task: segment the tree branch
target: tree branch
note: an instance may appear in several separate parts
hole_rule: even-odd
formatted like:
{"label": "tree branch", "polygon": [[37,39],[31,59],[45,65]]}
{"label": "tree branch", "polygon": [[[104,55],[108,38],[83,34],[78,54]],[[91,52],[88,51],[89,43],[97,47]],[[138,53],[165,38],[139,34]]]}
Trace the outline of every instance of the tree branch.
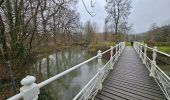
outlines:
{"label": "tree branch", "polygon": [[[88,13],[92,16],[90,17],[94,17],[96,14],[95,13],[88,10],[84,2],[84,0],[82,0],[83,6],[84,4],[85,9],[87,12]],[[94,6],[93,4],[92,6]]]}

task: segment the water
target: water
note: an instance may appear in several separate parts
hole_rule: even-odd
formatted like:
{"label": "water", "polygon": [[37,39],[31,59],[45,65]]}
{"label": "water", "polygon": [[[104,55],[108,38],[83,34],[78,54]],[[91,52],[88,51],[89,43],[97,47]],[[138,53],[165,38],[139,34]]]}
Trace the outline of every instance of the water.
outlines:
{"label": "water", "polygon": [[[85,49],[84,51],[81,47],[74,47],[63,50],[59,52],[51,54],[44,58],[38,60],[18,70],[18,75],[15,76],[20,76],[20,79],[24,78],[27,74],[32,75],[36,77],[37,79],[37,83],[39,83],[53,76],[70,68],[73,66],[78,64],[86,60],[92,56],[87,53]],[[86,64],[85,64],[79,68],[61,78],[46,86],[41,89],[41,93],[39,97],[40,100],[70,100],[85,86],[88,82],[97,72],[97,59],[93,61]],[[103,64],[103,66],[106,61],[104,59]]]}

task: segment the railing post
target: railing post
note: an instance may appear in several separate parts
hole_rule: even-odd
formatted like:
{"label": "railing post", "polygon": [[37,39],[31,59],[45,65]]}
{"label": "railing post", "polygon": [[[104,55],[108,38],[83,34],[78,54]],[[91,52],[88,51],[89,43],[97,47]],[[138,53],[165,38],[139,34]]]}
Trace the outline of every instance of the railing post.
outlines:
{"label": "railing post", "polygon": [[142,45],[140,45],[139,48],[140,48],[139,53],[141,55],[139,55],[142,60]]}
{"label": "railing post", "polygon": [[123,42],[121,42],[120,45],[120,54],[121,54],[123,46]]}
{"label": "railing post", "polygon": [[153,60],[151,66],[150,75],[151,77],[155,77],[155,67],[156,61],[157,51],[157,47],[154,47],[153,49],[153,53],[152,57],[153,55]]}
{"label": "railing post", "polygon": [[111,46],[110,55],[110,69],[113,69],[113,46]]}
{"label": "railing post", "polygon": [[135,43],[134,41],[133,46],[133,47],[136,51]]}
{"label": "railing post", "polygon": [[118,45],[116,43],[116,50],[115,57],[115,61],[117,61],[118,55]]}
{"label": "railing post", "polygon": [[138,43],[136,41],[136,49],[138,55]]}
{"label": "railing post", "polygon": [[133,46],[136,50],[135,46],[136,42],[134,41]]}
{"label": "railing post", "polygon": [[117,59],[119,57],[119,53],[120,47],[118,42],[117,47]]}
{"label": "railing post", "polygon": [[26,76],[25,78],[21,80],[21,84],[24,86],[20,88],[20,93],[22,94],[23,98],[23,100],[37,100],[38,99],[38,95],[40,92],[38,85],[35,83],[36,78],[33,76]]}
{"label": "railing post", "polygon": [[122,51],[122,53],[124,49],[126,45],[125,46],[125,42],[123,42],[123,46]]}
{"label": "railing post", "polygon": [[88,100],[89,96],[89,91],[87,90],[89,89],[85,90],[83,96],[84,94],[84,100]]}
{"label": "railing post", "polygon": [[121,43],[119,43],[119,57],[121,53]]}
{"label": "railing post", "polygon": [[124,41],[123,48],[124,49],[126,45]]}
{"label": "railing post", "polygon": [[97,87],[100,91],[102,88],[102,72],[101,68],[102,62],[101,57],[102,59],[102,54],[100,50],[99,50],[97,55],[98,57],[98,70],[99,74],[98,79],[98,87]]}
{"label": "railing post", "polygon": [[134,45],[136,50],[137,52],[137,45],[136,41]]}
{"label": "railing post", "polygon": [[140,44],[139,42],[137,48],[138,46],[138,54],[140,54]]}
{"label": "railing post", "polygon": [[143,64],[146,64],[146,59],[147,53],[146,55],[147,49],[147,44],[145,44],[144,47],[144,53]]}

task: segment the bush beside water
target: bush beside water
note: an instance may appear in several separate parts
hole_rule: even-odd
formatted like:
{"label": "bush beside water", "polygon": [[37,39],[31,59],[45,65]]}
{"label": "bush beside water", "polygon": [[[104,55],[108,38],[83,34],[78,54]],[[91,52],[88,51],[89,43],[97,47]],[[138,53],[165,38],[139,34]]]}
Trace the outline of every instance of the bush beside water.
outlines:
{"label": "bush beside water", "polygon": [[114,42],[99,42],[91,44],[88,46],[88,52],[94,55],[95,54],[97,54],[97,51],[100,50],[103,52],[104,51],[108,49],[112,46],[115,46],[117,44]]}

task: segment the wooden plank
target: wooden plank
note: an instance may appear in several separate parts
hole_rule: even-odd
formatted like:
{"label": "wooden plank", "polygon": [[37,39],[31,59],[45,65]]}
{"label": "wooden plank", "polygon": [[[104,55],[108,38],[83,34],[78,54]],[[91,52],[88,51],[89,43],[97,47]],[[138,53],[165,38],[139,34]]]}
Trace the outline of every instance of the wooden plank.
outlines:
{"label": "wooden plank", "polygon": [[132,82],[130,83],[134,82],[139,83],[143,85],[147,85],[151,87],[154,87],[159,89],[156,83],[155,84],[153,80],[152,82],[147,81],[134,79],[128,78],[129,79],[125,78],[107,78],[106,80],[110,79],[111,80],[115,80],[125,82]]}
{"label": "wooden plank", "polygon": [[96,98],[97,98],[101,100],[107,100],[108,98],[114,100],[122,100],[120,99],[127,100],[138,100],[136,99],[145,100],[166,100],[165,96],[164,95],[157,84],[154,80],[154,79],[149,77],[149,73],[148,69],[144,66],[136,53],[133,49],[132,47],[126,47],[113,68],[113,69],[109,74],[105,80],[103,84],[103,89],[97,93]]}
{"label": "wooden plank", "polygon": [[120,97],[114,93],[113,95],[110,91],[101,91],[100,94],[104,96],[106,96],[113,99],[114,98],[116,100],[128,100],[126,98],[122,97]]}
{"label": "wooden plank", "polygon": [[162,99],[165,98],[161,96],[164,94],[157,94],[153,92],[146,91],[142,89],[131,87],[127,85],[126,86],[121,84],[117,84],[113,83],[115,84],[111,83],[113,84],[107,83],[104,84],[106,85],[114,88],[117,87],[115,88],[119,87],[118,88],[126,91],[126,90],[130,92],[136,94],[134,93],[138,93],[143,96],[153,99],[159,99],[160,100],[162,97]]}
{"label": "wooden plank", "polygon": [[[120,84],[128,85],[133,87],[134,86],[138,87],[139,88],[146,89],[150,91],[162,94],[162,91],[158,91],[160,90],[157,86],[156,88],[154,87],[148,86],[148,84],[145,85],[138,83],[130,81],[122,81],[112,80],[108,80],[109,81]],[[105,80],[106,83],[108,81],[106,80]]]}
{"label": "wooden plank", "polygon": [[100,100],[102,99],[96,98],[92,99],[95,100]]}
{"label": "wooden plank", "polygon": [[95,98],[102,100],[115,100],[117,99],[109,98],[109,97],[105,95],[101,95],[99,92]]}
{"label": "wooden plank", "polygon": [[[141,95],[130,93],[129,91],[125,91],[118,88],[113,88],[105,85],[103,88],[103,91],[107,89],[110,89],[111,91],[115,91],[119,92],[123,94],[125,94],[129,96],[143,100],[149,100],[149,98],[141,96]],[[125,97],[127,96],[123,95],[121,96]],[[127,99],[128,99],[128,98],[127,97]]]}
{"label": "wooden plank", "polygon": [[[133,97],[124,93],[118,91],[107,89],[109,88],[104,87],[103,91],[107,91],[107,92],[112,94],[115,95],[120,96],[118,97],[123,97],[125,99],[136,100],[138,98],[134,97]],[[101,90],[101,92],[102,92],[102,91]],[[113,98],[113,97],[112,96],[112,98]]]}
{"label": "wooden plank", "polygon": [[146,81],[150,82],[154,84],[157,84],[152,82],[154,82],[155,81],[150,78],[146,78],[142,77],[144,78],[140,77],[131,75],[127,76],[128,75],[122,75],[124,76],[119,75],[119,76],[116,77],[116,76],[109,77],[108,75],[108,78],[118,78],[127,79],[128,76],[128,79],[139,80],[139,81],[143,81],[148,80]]}

